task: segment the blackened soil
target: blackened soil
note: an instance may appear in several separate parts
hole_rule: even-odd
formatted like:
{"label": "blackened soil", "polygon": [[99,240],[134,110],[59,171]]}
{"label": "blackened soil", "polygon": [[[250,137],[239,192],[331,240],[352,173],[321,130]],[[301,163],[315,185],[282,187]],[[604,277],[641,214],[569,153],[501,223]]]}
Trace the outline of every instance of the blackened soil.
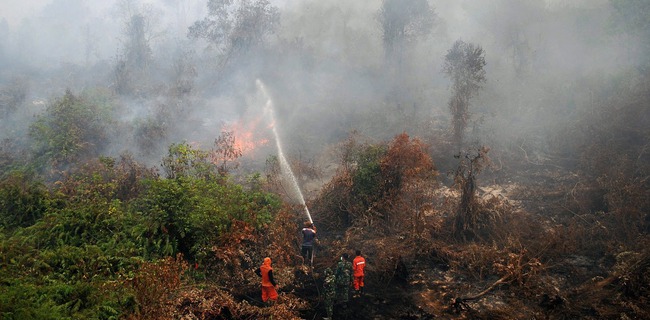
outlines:
{"label": "blackened soil", "polygon": [[[374,320],[393,319],[415,320],[420,319],[434,319],[434,316],[417,307],[410,297],[409,287],[405,288],[397,283],[385,285],[367,282],[364,290],[364,294],[358,297],[353,297],[353,290],[349,290],[351,297],[348,303],[337,302],[334,307],[333,319],[360,320],[370,319]],[[303,284],[291,289],[295,294],[307,300],[311,304],[311,309],[301,311],[302,319],[323,319],[327,316],[322,296],[323,290],[321,274],[316,267],[313,272],[296,274],[296,280]]]}

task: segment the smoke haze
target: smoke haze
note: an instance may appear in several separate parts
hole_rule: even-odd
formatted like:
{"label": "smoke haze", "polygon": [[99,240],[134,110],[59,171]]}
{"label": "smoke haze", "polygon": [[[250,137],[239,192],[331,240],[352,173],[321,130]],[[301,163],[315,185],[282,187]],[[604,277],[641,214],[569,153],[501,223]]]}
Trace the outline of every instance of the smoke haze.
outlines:
{"label": "smoke haze", "polygon": [[[34,119],[69,89],[75,94],[98,88],[109,96],[114,112],[110,141],[102,150],[111,157],[127,151],[149,164],[159,163],[170,143],[190,141],[208,149],[226,125],[255,122],[261,115],[264,103],[254,83],[259,77],[268,87],[278,115],[277,125],[290,155],[314,157],[355,130],[372,139],[383,140],[403,131],[430,140],[450,128],[450,80],[441,72],[446,53],[457,39],[481,46],[485,52],[487,82],[471,104],[472,121],[468,133],[469,144],[490,144],[498,150],[528,147],[542,157],[561,129],[573,122],[596,102],[600,90],[611,80],[638,64],[641,50],[626,34],[614,32],[610,22],[612,11],[609,1],[513,0],[477,1],[440,0],[430,2],[432,28],[404,35],[396,47],[389,51],[379,14],[383,1],[329,1],[297,0],[271,1],[269,6],[278,9],[278,25],[247,47],[230,55],[205,37],[188,37],[190,27],[209,16],[207,1],[95,1],[83,0],[7,1],[0,3],[0,85],[3,93],[1,138],[17,144],[28,144],[27,132]],[[263,122],[252,129],[268,135],[268,125]],[[23,100],[8,100],[11,92],[24,92]]]}

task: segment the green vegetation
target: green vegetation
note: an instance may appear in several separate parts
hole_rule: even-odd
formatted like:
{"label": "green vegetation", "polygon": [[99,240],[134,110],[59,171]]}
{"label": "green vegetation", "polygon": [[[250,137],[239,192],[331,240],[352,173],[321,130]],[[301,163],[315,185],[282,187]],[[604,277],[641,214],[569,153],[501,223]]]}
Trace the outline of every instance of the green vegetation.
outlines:
{"label": "green vegetation", "polygon": [[27,227],[32,225],[43,216],[49,204],[47,192],[42,184],[34,181],[29,181],[24,173],[14,172],[0,182],[0,225],[7,231],[11,231],[19,227]]}
{"label": "green vegetation", "polygon": [[[260,191],[249,191],[238,185],[216,178],[216,174],[177,175],[173,178],[164,179],[125,156],[120,159],[105,158],[92,159],[66,172],[60,180],[50,184],[16,173],[0,181],[0,253],[0,313],[3,319],[113,319],[130,314],[142,314],[149,309],[146,290],[150,290],[150,283],[140,279],[148,279],[145,273],[163,259],[181,253],[184,259],[201,264],[210,248],[216,246],[233,231],[232,225],[249,226],[253,232],[263,229],[280,210],[281,202],[277,197]],[[73,106],[80,101],[67,93],[65,98],[58,106]],[[184,148],[170,147],[170,154],[183,149],[188,154],[204,154],[186,145]],[[203,167],[188,163],[186,172],[200,172]]]}
{"label": "green vegetation", "polygon": [[30,128],[30,135],[33,139],[34,156],[40,168],[51,166],[56,169],[76,162],[85,160],[97,154],[108,142],[108,131],[112,121],[109,106],[108,99],[100,94],[91,94],[76,96],[69,89],[65,95],[50,105],[44,114],[40,115]]}

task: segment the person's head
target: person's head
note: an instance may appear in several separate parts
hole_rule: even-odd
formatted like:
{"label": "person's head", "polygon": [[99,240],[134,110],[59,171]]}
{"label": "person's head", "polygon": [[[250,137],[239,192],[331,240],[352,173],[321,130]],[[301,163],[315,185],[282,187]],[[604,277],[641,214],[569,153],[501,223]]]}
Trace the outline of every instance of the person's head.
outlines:
{"label": "person's head", "polygon": [[343,253],[341,257],[342,260],[348,260],[349,258],[349,257],[348,253]]}
{"label": "person's head", "polygon": [[357,256],[361,256],[361,250],[356,250],[356,254]]}
{"label": "person's head", "polygon": [[312,223],[308,221],[307,220],[304,224],[305,227],[307,228],[311,228],[313,227],[313,223]]}
{"label": "person's head", "polygon": [[324,272],[325,276],[329,276],[333,274],[332,270],[330,268],[326,268]]}
{"label": "person's head", "polygon": [[264,266],[265,265],[269,265],[270,267],[271,263],[271,258],[269,257],[265,257],[263,261]]}

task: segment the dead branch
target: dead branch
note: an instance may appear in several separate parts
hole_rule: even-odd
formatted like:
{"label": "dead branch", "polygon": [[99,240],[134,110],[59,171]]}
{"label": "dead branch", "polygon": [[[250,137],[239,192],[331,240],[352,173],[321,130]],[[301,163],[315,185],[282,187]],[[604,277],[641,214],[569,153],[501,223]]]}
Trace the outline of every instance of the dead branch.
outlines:
{"label": "dead branch", "polygon": [[503,283],[505,283],[509,281],[510,275],[506,275],[499,279],[491,285],[484,290],[477,294],[467,297],[462,298],[458,298],[456,299],[461,299],[463,301],[467,301],[476,300],[483,296],[489,292],[497,286]]}
{"label": "dead branch", "polygon": [[525,141],[526,140],[522,141],[521,145],[518,146],[522,151],[524,153],[524,157],[526,161],[527,162],[531,164],[538,165],[543,165],[540,163],[534,162],[529,159],[527,152],[523,147]]}

